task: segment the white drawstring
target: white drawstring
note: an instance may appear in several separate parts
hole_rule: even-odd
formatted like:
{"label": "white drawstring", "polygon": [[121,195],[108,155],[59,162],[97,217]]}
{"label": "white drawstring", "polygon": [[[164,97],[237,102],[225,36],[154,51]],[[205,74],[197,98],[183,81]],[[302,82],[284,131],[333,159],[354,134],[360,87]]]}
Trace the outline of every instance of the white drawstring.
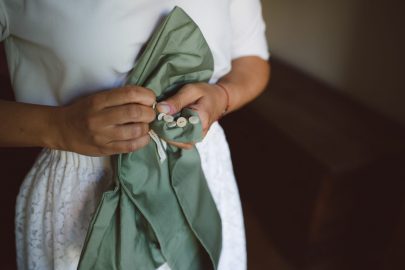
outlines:
{"label": "white drawstring", "polygon": [[152,130],[150,130],[149,133],[150,137],[152,138],[156,145],[159,157],[160,164],[161,163],[163,163],[166,159],[167,158],[166,151],[167,147],[167,143],[163,140]]}

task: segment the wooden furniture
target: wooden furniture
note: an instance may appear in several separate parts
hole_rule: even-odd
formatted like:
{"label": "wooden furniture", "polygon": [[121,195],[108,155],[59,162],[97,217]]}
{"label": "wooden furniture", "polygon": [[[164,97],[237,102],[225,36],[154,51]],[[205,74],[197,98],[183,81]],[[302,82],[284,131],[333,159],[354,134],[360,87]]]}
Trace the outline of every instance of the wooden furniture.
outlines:
{"label": "wooden furniture", "polygon": [[340,95],[336,91],[274,58],[272,79],[267,91],[250,106],[222,120],[231,145],[235,167],[243,201],[254,209],[268,230],[268,234],[281,256],[296,269],[357,269],[405,269],[405,263],[398,258],[405,246],[405,241],[396,238],[405,235],[404,209],[405,181],[405,129],[398,124],[346,97]]}

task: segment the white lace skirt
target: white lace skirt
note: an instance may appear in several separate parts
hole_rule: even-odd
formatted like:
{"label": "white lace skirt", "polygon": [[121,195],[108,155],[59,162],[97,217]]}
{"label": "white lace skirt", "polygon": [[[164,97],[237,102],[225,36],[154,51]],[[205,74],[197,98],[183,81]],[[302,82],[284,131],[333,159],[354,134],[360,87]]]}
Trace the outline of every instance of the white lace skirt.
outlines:
{"label": "white lace skirt", "polygon": [[[72,270],[77,268],[79,258],[89,224],[102,193],[112,182],[112,169],[109,157],[90,157],[71,152],[50,149],[44,148],[36,160],[33,166],[25,178],[17,198],[15,226],[18,270]],[[246,270],[246,251],[244,227],[240,201],[231,162],[229,150],[223,131],[218,123],[214,123],[203,142],[197,144],[202,162],[202,167],[222,219],[223,233],[223,247],[220,260],[219,270]],[[169,269],[168,265],[164,265],[159,269]],[[142,269],[142,266],[134,266],[134,269]]]}

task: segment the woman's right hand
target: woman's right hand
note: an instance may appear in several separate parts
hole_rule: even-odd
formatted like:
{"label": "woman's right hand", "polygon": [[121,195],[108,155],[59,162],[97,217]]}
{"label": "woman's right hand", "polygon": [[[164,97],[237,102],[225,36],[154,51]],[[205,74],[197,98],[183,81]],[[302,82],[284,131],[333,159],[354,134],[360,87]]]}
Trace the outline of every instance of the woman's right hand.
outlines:
{"label": "woman's right hand", "polygon": [[123,86],[125,87],[100,92],[81,98],[69,105],[58,108],[55,120],[58,136],[56,148],[64,150],[92,156],[103,156],[131,152],[141,148],[148,144],[150,139],[148,134],[149,128],[149,123],[155,119],[155,112],[152,106],[156,99],[155,95],[151,90],[137,86]]}

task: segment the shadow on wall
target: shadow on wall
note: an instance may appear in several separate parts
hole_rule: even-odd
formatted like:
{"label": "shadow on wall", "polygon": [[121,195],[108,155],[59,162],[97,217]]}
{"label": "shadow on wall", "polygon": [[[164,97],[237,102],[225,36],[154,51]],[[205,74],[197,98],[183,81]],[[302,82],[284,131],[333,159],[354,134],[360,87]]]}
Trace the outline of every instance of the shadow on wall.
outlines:
{"label": "shadow on wall", "polygon": [[267,24],[270,44],[274,55],[302,70],[314,77],[334,87],[334,89],[388,116],[398,122],[405,124],[405,109],[403,105],[405,98],[405,86],[403,61],[405,57],[405,36],[402,29],[405,22],[402,10],[403,3],[399,0],[385,1],[347,0],[336,0],[326,1],[318,0],[306,1],[278,0],[263,0],[263,11]]}
{"label": "shadow on wall", "polygon": [[353,2],[355,11],[353,14],[354,19],[351,31],[350,45],[346,61],[345,75],[342,84],[344,90],[350,95],[351,93],[366,104],[380,110],[405,125],[405,82],[404,78],[405,70],[404,64],[405,56],[405,37],[403,27],[405,24],[405,19],[403,15],[403,2],[398,0],[388,1],[376,1],[358,0]]}

